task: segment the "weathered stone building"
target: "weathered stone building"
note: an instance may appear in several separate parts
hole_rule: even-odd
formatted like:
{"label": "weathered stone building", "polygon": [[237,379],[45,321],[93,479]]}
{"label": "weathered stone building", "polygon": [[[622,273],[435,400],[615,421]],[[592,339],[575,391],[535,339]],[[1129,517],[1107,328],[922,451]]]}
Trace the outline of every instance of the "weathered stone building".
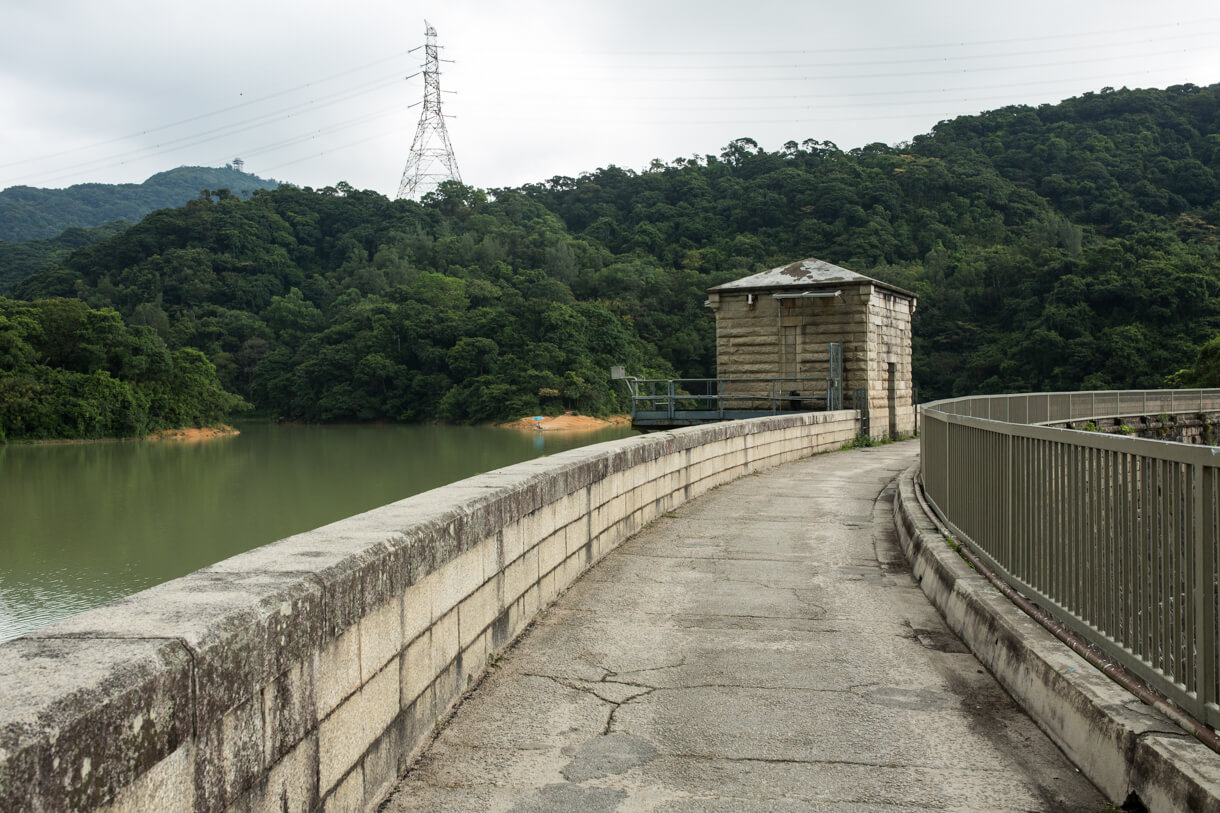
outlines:
{"label": "weathered stone building", "polygon": [[848,407],[853,393],[861,389],[866,395],[871,437],[910,435],[915,429],[911,358],[911,319],[917,302],[914,293],[816,259],[806,259],[709,289],[709,303],[716,315],[718,377],[725,380],[725,392],[766,396],[772,386],[767,379],[787,379],[777,385],[785,392],[806,393],[797,380],[830,378],[832,343],[842,342],[842,390]]}

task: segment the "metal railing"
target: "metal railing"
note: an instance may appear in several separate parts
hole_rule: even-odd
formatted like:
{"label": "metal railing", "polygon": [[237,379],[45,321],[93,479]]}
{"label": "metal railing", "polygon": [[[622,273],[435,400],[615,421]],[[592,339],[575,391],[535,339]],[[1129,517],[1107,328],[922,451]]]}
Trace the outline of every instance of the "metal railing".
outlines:
{"label": "metal railing", "polygon": [[1216,624],[1220,607],[1220,448],[1053,428],[1044,424],[1094,419],[1220,411],[1220,390],[1024,394],[953,399],[922,405],[921,476],[927,500],[954,535],[1007,582],[1198,719],[1213,727],[1220,725],[1220,672]]}
{"label": "metal railing", "polygon": [[841,384],[830,378],[735,378],[713,379],[646,379],[626,378],[631,391],[633,419],[652,418],[718,420],[745,415],[761,415],[842,408]]}

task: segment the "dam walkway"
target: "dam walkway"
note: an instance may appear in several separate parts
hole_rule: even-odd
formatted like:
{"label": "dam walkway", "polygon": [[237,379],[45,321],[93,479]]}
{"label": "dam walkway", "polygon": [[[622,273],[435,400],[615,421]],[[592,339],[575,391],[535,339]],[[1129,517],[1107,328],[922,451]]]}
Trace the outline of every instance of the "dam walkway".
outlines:
{"label": "dam walkway", "polygon": [[650,524],[593,567],[527,630],[456,710],[382,807],[382,811],[695,811],[1104,810],[1107,804],[949,631],[916,584],[894,538],[891,481],[917,458],[916,441],[810,457],[720,487]]}

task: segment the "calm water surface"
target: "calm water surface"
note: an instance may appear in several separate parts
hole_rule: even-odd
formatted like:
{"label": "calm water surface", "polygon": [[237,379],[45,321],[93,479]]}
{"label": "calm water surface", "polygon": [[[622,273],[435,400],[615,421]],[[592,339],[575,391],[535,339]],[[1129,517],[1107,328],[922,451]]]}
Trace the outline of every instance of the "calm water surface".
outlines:
{"label": "calm water surface", "polygon": [[120,442],[73,445],[0,446],[0,641],[206,566],[248,549],[478,473],[543,455],[632,434],[630,428],[612,428],[593,433],[527,433],[484,427],[392,426],[298,426],[242,423],[239,436],[199,444]]}

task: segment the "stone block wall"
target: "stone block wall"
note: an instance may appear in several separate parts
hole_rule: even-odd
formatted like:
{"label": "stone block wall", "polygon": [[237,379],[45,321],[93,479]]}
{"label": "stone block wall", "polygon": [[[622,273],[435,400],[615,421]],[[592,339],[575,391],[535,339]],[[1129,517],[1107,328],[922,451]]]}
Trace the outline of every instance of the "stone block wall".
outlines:
{"label": "stone block wall", "polygon": [[854,410],[766,418],[694,427],[582,448],[490,472],[255,549],[0,646],[0,811],[373,811],[460,697],[533,618],[588,567],[648,522],[701,493],[743,475],[843,445],[859,433]]}
{"label": "stone block wall", "polygon": [[[879,287],[873,287],[868,305],[867,384],[869,407],[869,434],[874,437],[883,437],[889,434],[892,423],[898,435],[913,435],[915,428],[916,411],[913,396],[911,300]],[[894,364],[895,386],[895,412],[892,422],[890,414],[889,366]]]}
{"label": "stone block wall", "polygon": [[1197,445],[1220,445],[1220,412],[1204,412],[1195,414],[1183,413],[1152,415],[1135,415],[1047,424],[1054,427],[1099,432]]}
{"label": "stone block wall", "polygon": [[[868,282],[841,285],[839,296],[776,299],[770,291],[753,291],[754,303],[749,303],[749,292],[717,292],[710,294],[717,321],[717,374],[721,379],[792,377],[820,379],[815,383],[781,385],[782,395],[799,386],[801,395],[808,398],[807,390],[824,399],[826,387],[822,382],[829,374],[829,343],[843,342],[844,405],[849,405],[853,391],[864,390],[868,401],[869,435],[879,438],[892,433],[909,436],[915,432],[916,412],[914,401],[912,359],[912,299]],[[770,386],[764,383],[724,383],[725,394],[768,395]],[[891,422],[889,364],[894,364],[894,414]],[[736,402],[731,408],[770,408],[770,402]]]}
{"label": "stone block wall", "polygon": [[[716,311],[717,337],[717,375],[721,378],[772,378],[783,376],[820,379],[816,384],[807,383],[801,386],[814,388],[820,397],[826,396],[823,380],[829,376],[829,343],[843,342],[844,392],[849,393],[856,388],[865,388],[868,374],[868,315],[870,286],[844,286],[840,297],[775,299],[770,292],[754,292],[755,303],[750,306],[747,292],[722,292],[712,295]],[[787,364],[782,346],[785,329],[795,329],[795,364]],[[725,392],[765,394],[766,384],[725,384]]]}

